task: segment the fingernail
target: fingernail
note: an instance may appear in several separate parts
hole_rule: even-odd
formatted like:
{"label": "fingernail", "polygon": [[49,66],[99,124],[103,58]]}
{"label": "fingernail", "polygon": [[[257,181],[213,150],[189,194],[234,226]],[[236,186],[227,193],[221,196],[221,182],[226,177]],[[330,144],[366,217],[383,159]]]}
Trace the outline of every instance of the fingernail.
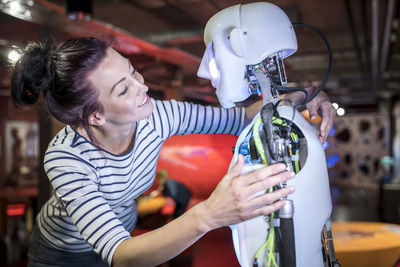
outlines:
{"label": "fingernail", "polygon": [[288,189],[291,193],[295,191],[295,187],[294,186],[290,186],[286,188],[288,188]]}
{"label": "fingernail", "polygon": [[295,176],[295,172],[291,171],[289,173],[290,178],[293,178]]}

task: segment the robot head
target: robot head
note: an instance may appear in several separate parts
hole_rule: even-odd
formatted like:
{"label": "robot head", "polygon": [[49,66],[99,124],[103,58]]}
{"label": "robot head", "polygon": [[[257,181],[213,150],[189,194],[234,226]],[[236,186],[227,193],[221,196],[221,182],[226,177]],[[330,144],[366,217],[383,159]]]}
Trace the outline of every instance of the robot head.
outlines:
{"label": "robot head", "polygon": [[216,94],[222,106],[226,108],[235,106],[235,102],[243,101],[250,96],[248,85],[245,79],[246,65],[251,65],[260,63],[266,58],[274,54],[278,54],[283,59],[295,53],[297,49],[297,42],[295,33],[292,24],[287,16],[280,8],[273,4],[265,2],[258,2],[249,4],[232,6],[222,10],[209,19],[206,25],[204,35],[204,41],[207,47],[197,74],[200,77],[211,80],[212,84],[216,89]]}

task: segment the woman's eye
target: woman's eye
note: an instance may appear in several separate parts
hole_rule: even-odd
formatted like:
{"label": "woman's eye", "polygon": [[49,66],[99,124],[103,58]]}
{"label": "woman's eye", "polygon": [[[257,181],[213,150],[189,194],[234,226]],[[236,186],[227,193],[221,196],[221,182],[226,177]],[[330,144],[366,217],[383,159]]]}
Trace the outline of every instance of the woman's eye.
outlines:
{"label": "woman's eye", "polygon": [[128,88],[126,85],[124,89],[118,96],[122,96],[122,95],[126,94],[126,93],[128,89]]}

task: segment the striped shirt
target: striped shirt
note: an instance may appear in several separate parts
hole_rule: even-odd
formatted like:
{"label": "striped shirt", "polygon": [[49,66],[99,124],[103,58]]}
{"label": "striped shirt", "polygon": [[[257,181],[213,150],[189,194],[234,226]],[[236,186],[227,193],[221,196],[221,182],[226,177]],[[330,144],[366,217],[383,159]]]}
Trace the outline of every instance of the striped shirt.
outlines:
{"label": "striped shirt", "polygon": [[112,154],[95,146],[82,136],[72,126],[67,126],[60,131],[50,143],[44,157],[44,167],[48,177],[54,189],[54,194],[43,207],[37,219],[38,225],[44,239],[53,247],[60,250],[74,252],[81,252],[93,250],[101,256],[104,261],[111,265],[114,252],[119,243],[128,238],[136,223],[137,215],[135,199],[152,185],[155,175],[157,159],[163,143],[169,136],[196,133],[221,133],[238,135],[241,130],[245,113],[243,108],[226,109],[174,101],[157,101],[153,99],[154,111],[150,116],[137,122],[134,145],[130,151],[121,155]]}

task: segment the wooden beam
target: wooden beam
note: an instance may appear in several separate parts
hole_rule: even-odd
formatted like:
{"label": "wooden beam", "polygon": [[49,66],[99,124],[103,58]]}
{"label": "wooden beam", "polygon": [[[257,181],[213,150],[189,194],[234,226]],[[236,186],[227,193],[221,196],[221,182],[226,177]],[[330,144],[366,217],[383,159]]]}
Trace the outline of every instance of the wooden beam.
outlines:
{"label": "wooden beam", "polygon": [[213,4],[208,1],[198,0],[193,0],[189,1],[185,0],[166,0],[169,4],[174,5],[190,15],[200,22],[203,25],[205,25],[212,15],[213,15],[219,11],[219,9]]}

